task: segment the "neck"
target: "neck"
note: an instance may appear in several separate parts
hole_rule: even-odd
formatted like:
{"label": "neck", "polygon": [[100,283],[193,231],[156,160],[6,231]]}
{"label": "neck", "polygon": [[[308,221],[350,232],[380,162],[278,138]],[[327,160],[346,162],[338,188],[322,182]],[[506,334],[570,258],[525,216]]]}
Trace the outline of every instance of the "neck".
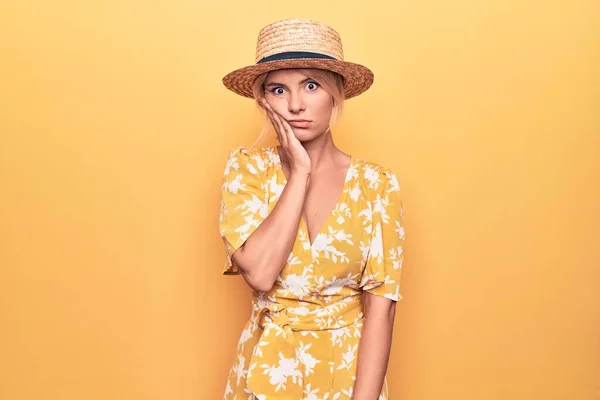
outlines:
{"label": "neck", "polygon": [[304,142],[302,144],[311,159],[312,173],[331,168],[336,162],[339,156],[342,152],[335,145],[330,128],[328,131],[321,135],[310,141]]}

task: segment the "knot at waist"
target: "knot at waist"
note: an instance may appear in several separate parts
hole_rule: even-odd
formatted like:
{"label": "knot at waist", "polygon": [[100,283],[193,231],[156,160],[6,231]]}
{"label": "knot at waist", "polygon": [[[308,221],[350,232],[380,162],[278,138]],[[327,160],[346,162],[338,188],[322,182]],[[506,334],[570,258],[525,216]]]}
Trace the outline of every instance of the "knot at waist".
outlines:
{"label": "knot at waist", "polygon": [[281,303],[271,302],[259,306],[255,304],[252,319],[262,332],[251,356],[247,378],[247,386],[255,396],[261,395],[270,400],[297,399],[303,398],[303,381],[304,369],[302,359],[303,355],[298,346],[294,332],[301,331],[323,331],[337,329],[357,323],[363,318],[361,296],[352,296],[335,303],[317,307],[313,311],[303,307],[284,307]]}

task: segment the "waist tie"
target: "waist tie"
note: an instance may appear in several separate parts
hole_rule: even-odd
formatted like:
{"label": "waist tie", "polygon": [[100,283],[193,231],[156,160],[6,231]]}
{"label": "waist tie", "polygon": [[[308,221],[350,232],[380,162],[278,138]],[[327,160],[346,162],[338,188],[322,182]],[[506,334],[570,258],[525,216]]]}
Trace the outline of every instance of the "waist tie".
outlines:
{"label": "waist tie", "polygon": [[304,397],[303,383],[304,367],[300,352],[295,339],[294,331],[321,331],[341,328],[354,324],[363,318],[360,296],[352,296],[335,303],[320,306],[315,310],[303,315],[294,312],[278,303],[273,303],[260,307],[255,304],[254,311],[256,323],[262,331],[261,335],[253,350],[249,363],[247,378],[247,387],[258,399],[275,400],[298,400]]}

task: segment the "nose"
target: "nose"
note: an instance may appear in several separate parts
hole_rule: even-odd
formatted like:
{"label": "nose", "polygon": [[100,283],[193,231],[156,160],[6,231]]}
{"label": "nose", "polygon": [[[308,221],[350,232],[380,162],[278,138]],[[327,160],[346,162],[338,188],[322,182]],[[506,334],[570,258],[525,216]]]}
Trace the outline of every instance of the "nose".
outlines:
{"label": "nose", "polygon": [[296,94],[292,93],[290,96],[288,104],[288,111],[291,113],[296,114],[305,109],[305,104],[300,94]]}

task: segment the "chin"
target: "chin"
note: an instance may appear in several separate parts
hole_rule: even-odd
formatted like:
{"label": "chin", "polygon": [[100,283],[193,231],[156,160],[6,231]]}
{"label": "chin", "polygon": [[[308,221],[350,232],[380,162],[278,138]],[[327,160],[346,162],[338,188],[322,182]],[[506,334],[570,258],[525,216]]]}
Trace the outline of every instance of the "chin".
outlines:
{"label": "chin", "polygon": [[315,133],[315,131],[308,129],[295,129],[294,132],[297,139],[301,142],[309,142],[323,135],[323,133],[319,134],[320,133]]}

